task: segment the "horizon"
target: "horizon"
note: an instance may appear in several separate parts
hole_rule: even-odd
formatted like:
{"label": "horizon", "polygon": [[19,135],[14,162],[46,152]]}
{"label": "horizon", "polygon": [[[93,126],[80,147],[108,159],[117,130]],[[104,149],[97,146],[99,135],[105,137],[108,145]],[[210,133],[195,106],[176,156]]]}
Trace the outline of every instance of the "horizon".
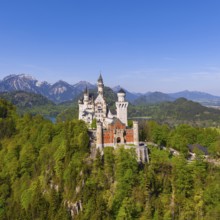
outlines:
{"label": "horizon", "polygon": [[91,2],[84,1],[80,2],[66,0],[61,2],[57,0],[40,1],[32,2],[25,0],[17,2],[10,1],[0,2],[0,26],[1,30],[0,41],[0,78],[3,79],[6,75],[26,73],[41,81],[52,83],[61,80],[74,84],[80,81],[87,81],[95,84],[101,70],[106,85],[113,87],[119,85],[129,91],[137,93],[144,93],[150,91],[160,91],[164,93],[170,93],[187,90],[203,92],[220,96],[220,63],[220,31],[219,27],[220,19],[219,9],[220,3],[216,0],[209,2],[197,0],[193,1],[187,0],[183,2],[171,0],[143,1],[107,1],[95,0]]}
{"label": "horizon", "polygon": [[[149,93],[162,92],[160,93],[169,94],[167,95],[174,93],[187,92],[191,92],[204,93],[215,96],[219,96],[218,95],[201,91],[195,90],[190,90],[184,89],[186,90],[180,90],[172,92],[166,92],[157,90],[153,91],[137,92],[128,90],[127,88],[120,86],[122,85],[118,85],[112,86],[112,87],[106,84],[104,78],[103,79],[105,88],[106,87],[110,87],[108,88],[114,89],[115,87],[119,87],[126,90],[128,92],[135,94],[141,94],[143,95]],[[31,77],[32,79],[37,81],[37,83],[40,83],[45,82],[49,84],[50,85],[52,85],[60,81],[62,81],[69,84],[69,85],[73,86],[81,82],[84,82],[89,83],[95,86],[97,86],[97,82],[95,83],[90,82],[85,80],[81,80],[72,84],[68,82],[61,79],[53,83],[43,80],[44,81],[39,80],[35,77],[29,74],[22,73],[20,74],[11,74],[6,76],[2,79],[0,79],[0,82],[11,76],[21,76],[23,75],[27,77]]]}

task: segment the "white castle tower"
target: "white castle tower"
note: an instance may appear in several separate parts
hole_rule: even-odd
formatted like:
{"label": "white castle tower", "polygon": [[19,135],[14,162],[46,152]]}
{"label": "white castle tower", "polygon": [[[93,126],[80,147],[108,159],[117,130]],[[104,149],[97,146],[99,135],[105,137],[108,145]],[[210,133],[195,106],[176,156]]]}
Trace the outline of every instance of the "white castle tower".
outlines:
{"label": "white castle tower", "polygon": [[127,118],[127,114],[128,102],[125,101],[125,92],[122,88],[117,94],[118,97],[118,101],[116,102],[117,114],[117,118],[121,120],[121,122],[123,122],[126,126],[128,125]]}
{"label": "white castle tower", "polygon": [[138,121],[133,121],[133,127],[134,141],[134,145],[139,146],[139,134],[138,129],[139,131],[138,125]]}
{"label": "white castle tower", "polygon": [[84,106],[85,104],[87,108],[88,105],[89,99],[89,94],[87,86],[84,92]]}
{"label": "white castle tower", "polygon": [[98,91],[98,95],[96,99],[95,100],[95,117],[97,121],[99,121],[104,122],[107,116],[107,105],[105,99],[103,95],[104,89],[104,85],[103,81],[101,73],[97,82]]}
{"label": "white castle tower", "polygon": [[91,124],[94,117],[94,103],[93,98],[90,98],[89,96],[89,92],[87,86],[84,92],[83,99],[79,99],[78,101],[79,107],[79,118],[80,120],[84,120],[86,123]]}
{"label": "white castle tower", "polygon": [[102,123],[99,121],[97,121],[96,137],[97,138],[96,142],[96,146],[100,151],[101,153],[103,149],[102,150],[103,146],[103,130]]}
{"label": "white castle tower", "polygon": [[102,75],[100,74],[97,84],[98,90],[98,94],[99,94],[103,95],[104,85]]}

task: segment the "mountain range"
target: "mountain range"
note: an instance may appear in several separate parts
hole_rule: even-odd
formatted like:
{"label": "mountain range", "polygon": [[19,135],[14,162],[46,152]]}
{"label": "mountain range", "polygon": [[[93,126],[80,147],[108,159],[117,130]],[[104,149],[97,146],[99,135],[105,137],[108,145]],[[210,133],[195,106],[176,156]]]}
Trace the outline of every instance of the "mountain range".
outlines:
{"label": "mountain range", "polygon": [[[45,81],[42,82],[29,75],[23,74],[16,75],[14,74],[6,77],[0,80],[0,93],[6,92],[21,91],[29,92],[42,95],[46,97],[53,102],[58,103],[73,100],[80,96],[86,87],[90,90],[95,90],[97,86],[86,81],[81,81],[77,83],[72,85],[66,82],[61,80],[53,84],[51,84]],[[131,92],[123,88],[126,92],[126,96],[127,100],[133,104],[138,105],[142,105],[149,104],[158,103],[166,101],[173,101],[177,99],[182,97],[202,104],[208,106],[220,106],[220,97],[212,95],[207,93],[195,91],[189,91],[187,90],[175,93],[173,93],[165,94],[167,93],[157,92],[137,93]],[[122,87],[118,85],[112,88],[113,92],[118,92]]]}
{"label": "mountain range", "polygon": [[24,74],[20,74],[18,75],[10,75],[4,78],[0,81],[0,92],[1,92],[24,91],[33,93],[40,94],[46,97],[50,100],[56,103],[60,103],[62,102],[71,100],[78,96],[87,86],[89,89],[93,89],[97,87],[96,86],[91,84],[91,83],[84,81],[80,81],[79,83],[72,85],[66,82],[61,80],[53,84],[51,84],[45,81],[41,82],[38,80],[29,75]]}

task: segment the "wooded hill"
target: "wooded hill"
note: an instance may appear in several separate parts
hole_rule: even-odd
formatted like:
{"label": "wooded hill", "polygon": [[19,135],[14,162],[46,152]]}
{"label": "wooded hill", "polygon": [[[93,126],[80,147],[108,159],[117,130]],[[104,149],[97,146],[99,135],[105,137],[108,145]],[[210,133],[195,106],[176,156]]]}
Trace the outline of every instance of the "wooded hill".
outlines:
{"label": "wooded hill", "polygon": [[15,91],[13,92],[6,92],[0,93],[0,98],[5,99],[12,103],[12,104],[17,106],[19,108],[29,108],[39,106],[50,105],[54,106],[55,105],[54,103],[43,96],[38,94],[25,92],[23,91]]}
{"label": "wooded hill", "polygon": [[[220,170],[211,163],[207,163],[199,155],[195,161],[189,163],[183,156],[173,157],[169,152],[155,148],[150,148],[150,164],[138,164],[134,151],[121,148],[115,150],[110,147],[105,148],[103,157],[98,153],[94,160],[90,158],[89,138],[87,132],[87,126],[81,121],[75,120],[54,124],[38,115],[34,116],[27,114],[21,117],[17,115],[14,106],[0,99],[0,219],[20,219],[24,220],[43,219],[59,220],[71,219],[71,211],[75,219],[89,219],[93,220],[112,219],[220,219]],[[154,133],[151,128],[156,126],[148,126],[148,132]]]}
{"label": "wooded hill", "polygon": [[137,106],[131,105],[128,109],[128,114],[130,118],[141,118],[148,117],[161,123],[167,123],[173,126],[183,123],[194,125],[203,126],[220,126],[220,110],[206,107],[198,103],[188,100],[184,98],[180,98],[173,102],[165,102],[157,104],[151,105]]}
{"label": "wooded hill", "polygon": [[[155,104],[141,105],[135,105],[129,104],[128,111],[128,117],[136,119],[144,118],[146,117],[157,121],[161,123],[167,123],[173,126],[183,123],[194,125],[203,126],[212,126],[216,127],[220,125],[220,110],[206,107],[198,103],[188,100],[184,98],[180,98],[172,102],[164,102]],[[17,106],[17,109],[20,114],[23,114],[28,112],[32,114],[38,114],[55,117],[60,121],[69,120],[78,118],[78,99],[83,97],[82,93],[75,100],[62,103],[56,105],[41,95],[37,95],[32,93],[20,92],[13,92],[11,93],[4,93],[0,94],[0,96],[8,100]],[[105,87],[104,91],[107,103],[112,112],[115,113],[115,101],[117,100],[117,96],[111,88]],[[90,90],[90,94],[96,97],[97,92],[96,88],[92,90]]]}

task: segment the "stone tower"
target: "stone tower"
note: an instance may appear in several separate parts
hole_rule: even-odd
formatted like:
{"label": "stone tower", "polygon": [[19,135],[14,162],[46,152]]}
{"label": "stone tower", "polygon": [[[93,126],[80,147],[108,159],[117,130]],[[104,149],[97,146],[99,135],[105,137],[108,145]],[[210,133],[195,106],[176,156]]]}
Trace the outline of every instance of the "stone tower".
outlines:
{"label": "stone tower", "polygon": [[100,74],[97,85],[98,87],[98,94],[99,94],[103,95],[104,85],[102,75]]}
{"label": "stone tower", "polygon": [[88,105],[89,98],[89,94],[87,86],[84,92],[84,104],[87,105]]}
{"label": "stone tower", "polygon": [[134,139],[133,137],[134,141],[134,145],[139,146],[139,132],[138,128],[139,130],[138,125],[138,121],[133,121],[133,135]]}
{"label": "stone tower", "polygon": [[102,122],[98,121],[97,122],[96,137],[97,141],[96,139],[96,146],[100,151],[101,152],[102,152],[103,144],[103,131]]}
{"label": "stone tower", "polygon": [[125,95],[126,95],[124,90],[122,88],[117,94],[118,97],[118,101],[116,102],[117,114],[117,119],[118,117],[121,121],[122,122],[127,126],[128,125],[127,118],[127,114],[128,102],[125,101]]}

